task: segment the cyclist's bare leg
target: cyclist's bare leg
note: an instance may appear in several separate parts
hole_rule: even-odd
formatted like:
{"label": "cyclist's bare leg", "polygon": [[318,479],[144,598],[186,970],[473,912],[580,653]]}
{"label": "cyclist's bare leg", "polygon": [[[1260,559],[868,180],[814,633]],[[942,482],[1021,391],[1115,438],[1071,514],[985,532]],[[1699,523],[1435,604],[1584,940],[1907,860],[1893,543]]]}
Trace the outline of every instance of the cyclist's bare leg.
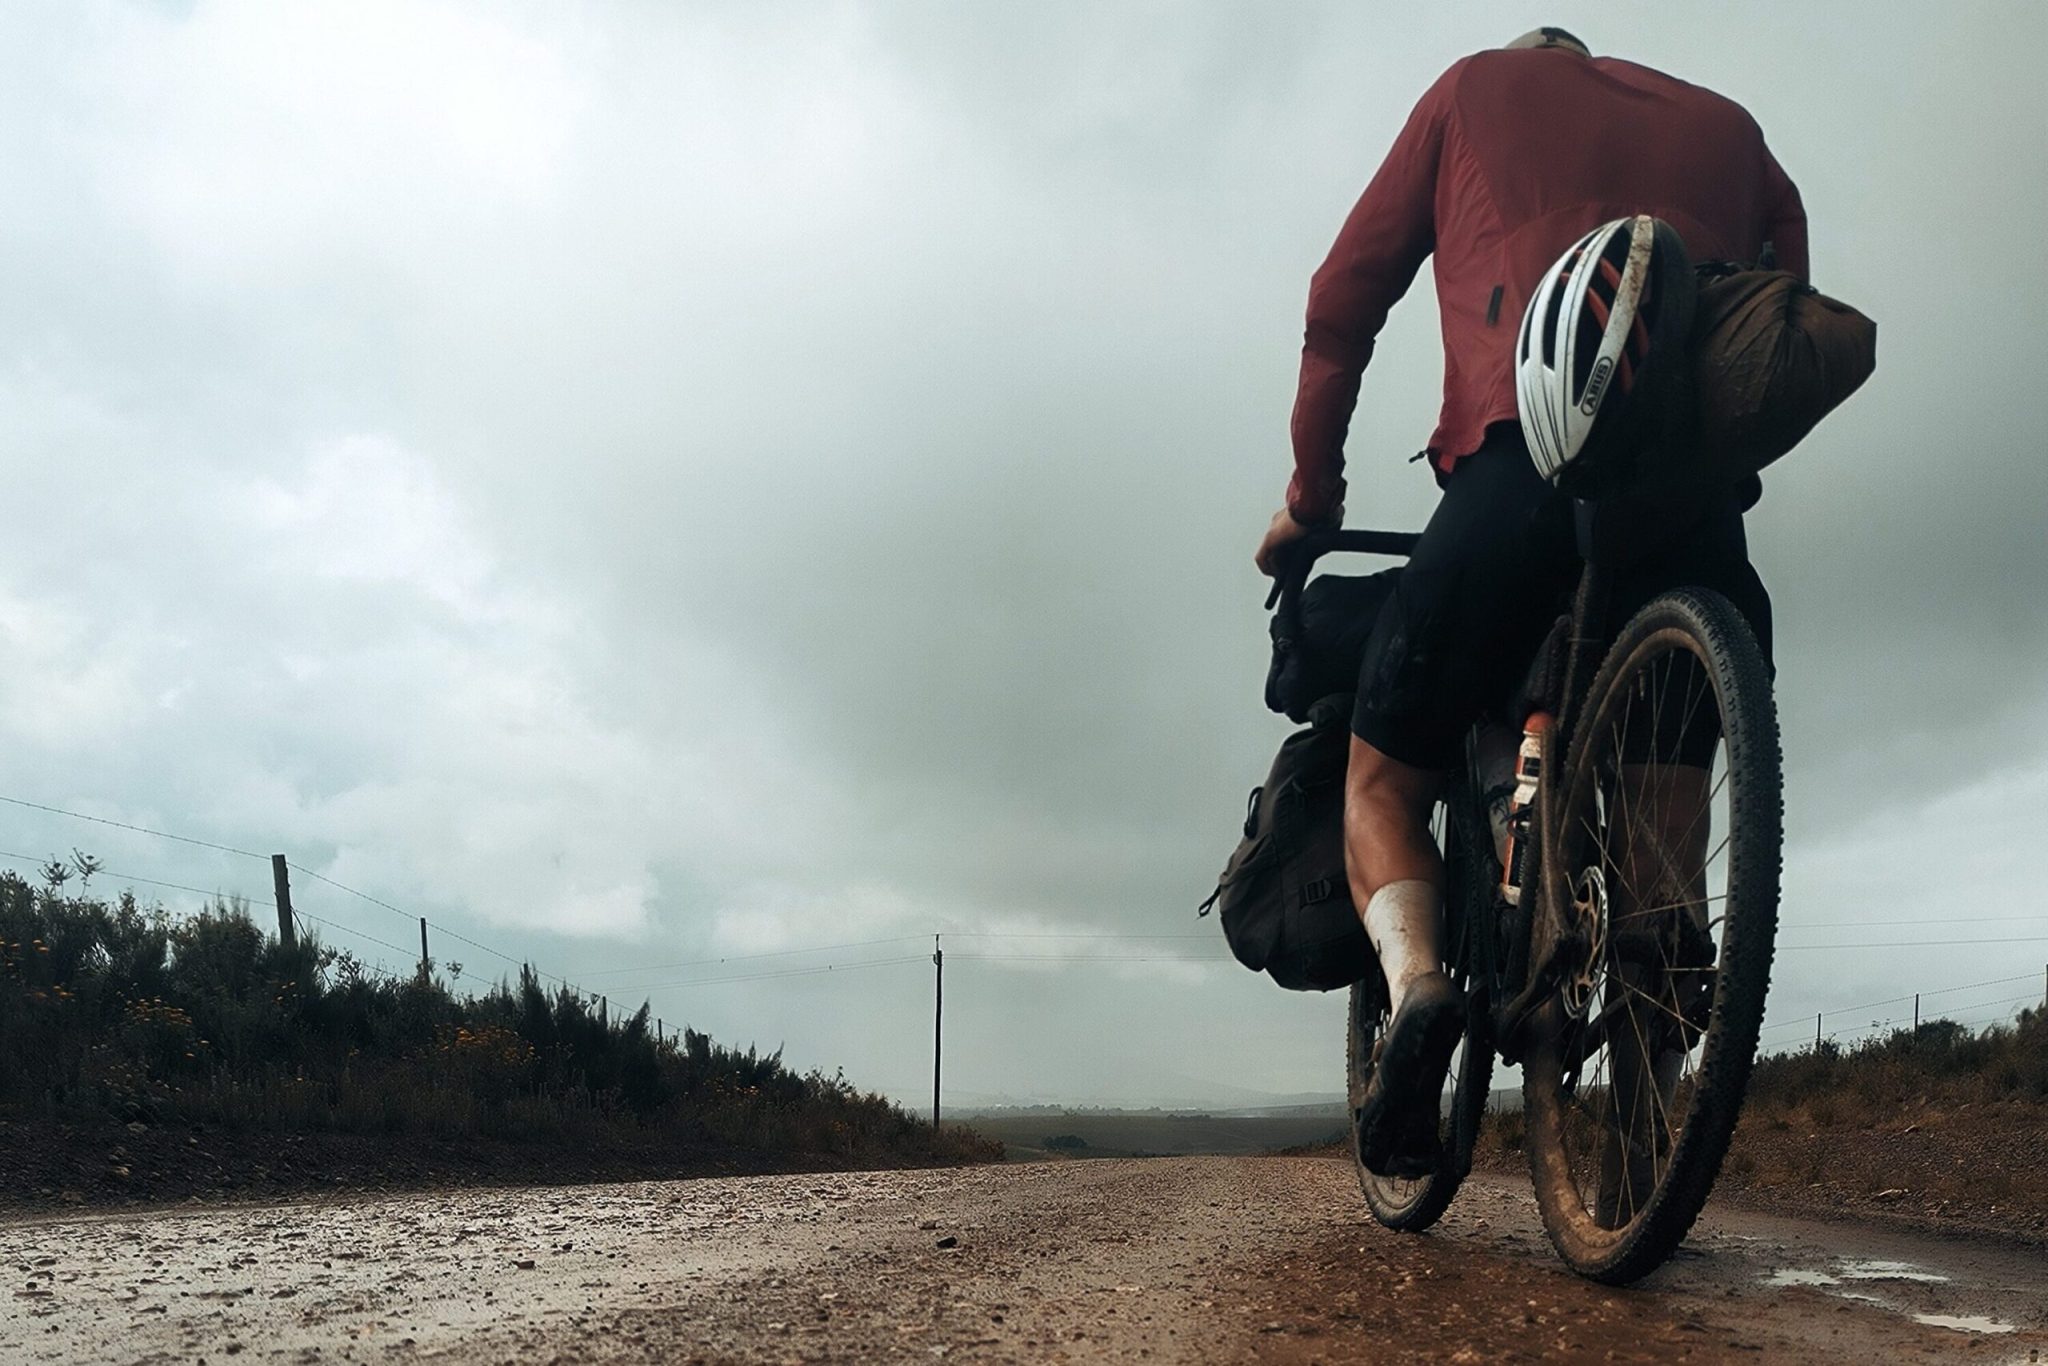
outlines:
{"label": "cyclist's bare leg", "polygon": [[1442,910],[1445,875],[1440,851],[1429,835],[1428,820],[1443,780],[1440,774],[1402,763],[1354,737],[1350,748],[1345,817],[1348,879],[1386,980],[1392,1015],[1376,1051],[1372,1077],[1357,1116],[1358,1156],[1368,1169],[1384,1175],[1417,1178],[1436,1170],[1440,1157],[1438,1102],[1448,1063],[1466,1022],[1463,996],[1442,971]]}
{"label": "cyclist's bare leg", "polygon": [[1442,970],[1441,906],[1445,876],[1441,854],[1429,831],[1429,818],[1442,786],[1442,775],[1395,760],[1354,735],[1350,742],[1345,809],[1346,862],[1350,888],[1386,977],[1391,1009],[1398,1011],[1408,985],[1418,977]]}

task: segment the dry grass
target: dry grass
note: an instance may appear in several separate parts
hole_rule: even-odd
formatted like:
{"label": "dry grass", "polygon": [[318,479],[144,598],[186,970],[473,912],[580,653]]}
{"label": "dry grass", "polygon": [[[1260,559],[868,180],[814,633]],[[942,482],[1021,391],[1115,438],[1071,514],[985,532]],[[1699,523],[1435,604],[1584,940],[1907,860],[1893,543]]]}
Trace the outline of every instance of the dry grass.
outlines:
{"label": "dry grass", "polygon": [[[2031,1236],[2048,1232],[2048,1011],[2031,1010],[2010,1023],[1974,1030],[1945,1020],[1891,1032],[1846,1049],[1831,1043],[1758,1061],[1734,1142],[1721,1171],[1721,1190],[1768,1192],[1774,1199],[1965,1220]],[[1475,1159],[1480,1165],[1510,1170],[1524,1164],[1525,1125],[1519,1107],[1490,1114]]]}

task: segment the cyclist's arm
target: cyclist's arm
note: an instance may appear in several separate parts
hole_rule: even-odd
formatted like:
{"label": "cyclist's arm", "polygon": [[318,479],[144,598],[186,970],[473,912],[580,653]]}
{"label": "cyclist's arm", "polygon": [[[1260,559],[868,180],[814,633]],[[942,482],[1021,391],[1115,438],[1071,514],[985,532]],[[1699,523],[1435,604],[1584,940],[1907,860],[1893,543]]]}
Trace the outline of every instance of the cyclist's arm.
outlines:
{"label": "cyclist's arm", "polygon": [[1767,149],[1765,155],[1765,202],[1767,206],[1764,240],[1773,243],[1778,268],[1793,273],[1802,281],[1810,281],[1810,256],[1806,215],[1798,188]]}
{"label": "cyclist's arm", "polygon": [[1311,283],[1300,372],[1291,428],[1296,470],[1288,490],[1287,507],[1297,521],[1309,526],[1334,521],[1344,499],[1343,447],[1362,375],[1390,309],[1404,293],[1434,245],[1434,196],[1452,88],[1462,63],[1447,71],[1420,100],[1386,159],[1351,212],[1329,254]]}

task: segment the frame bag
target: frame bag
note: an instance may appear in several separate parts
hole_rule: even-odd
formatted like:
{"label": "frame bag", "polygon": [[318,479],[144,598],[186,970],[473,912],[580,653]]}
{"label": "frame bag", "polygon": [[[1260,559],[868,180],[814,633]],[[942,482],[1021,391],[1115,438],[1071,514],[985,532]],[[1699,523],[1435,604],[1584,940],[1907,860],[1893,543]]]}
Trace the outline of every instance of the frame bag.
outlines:
{"label": "frame bag", "polygon": [[1232,953],[1245,967],[1268,973],[1278,985],[1289,989],[1326,991],[1346,987],[1370,975],[1375,959],[1350,895],[1344,860],[1343,811],[1349,732],[1341,705],[1315,707],[1310,725],[1286,738],[1263,785],[1251,793],[1242,838],[1200,913],[1217,908]]}

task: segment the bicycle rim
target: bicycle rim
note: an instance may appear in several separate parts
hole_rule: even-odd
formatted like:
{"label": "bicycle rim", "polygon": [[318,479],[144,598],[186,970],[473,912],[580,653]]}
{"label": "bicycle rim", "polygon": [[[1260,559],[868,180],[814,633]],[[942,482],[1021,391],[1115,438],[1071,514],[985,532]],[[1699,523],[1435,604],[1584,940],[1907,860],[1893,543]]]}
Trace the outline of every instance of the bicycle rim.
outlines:
{"label": "bicycle rim", "polygon": [[1768,984],[1777,909],[1782,832],[1779,740],[1767,669],[1749,627],[1724,598],[1701,590],[1655,598],[1623,629],[1594,680],[1562,770],[1554,830],[1547,834],[1541,895],[1573,932],[1558,955],[1558,987],[1533,1022],[1523,1078],[1530,1164],[1547,1231],[1561,1256],[1579,1273],[1616,1284],[1634,1280],[1662,1263],[1690,1229],[1718,1172],[1746,1089]]}

